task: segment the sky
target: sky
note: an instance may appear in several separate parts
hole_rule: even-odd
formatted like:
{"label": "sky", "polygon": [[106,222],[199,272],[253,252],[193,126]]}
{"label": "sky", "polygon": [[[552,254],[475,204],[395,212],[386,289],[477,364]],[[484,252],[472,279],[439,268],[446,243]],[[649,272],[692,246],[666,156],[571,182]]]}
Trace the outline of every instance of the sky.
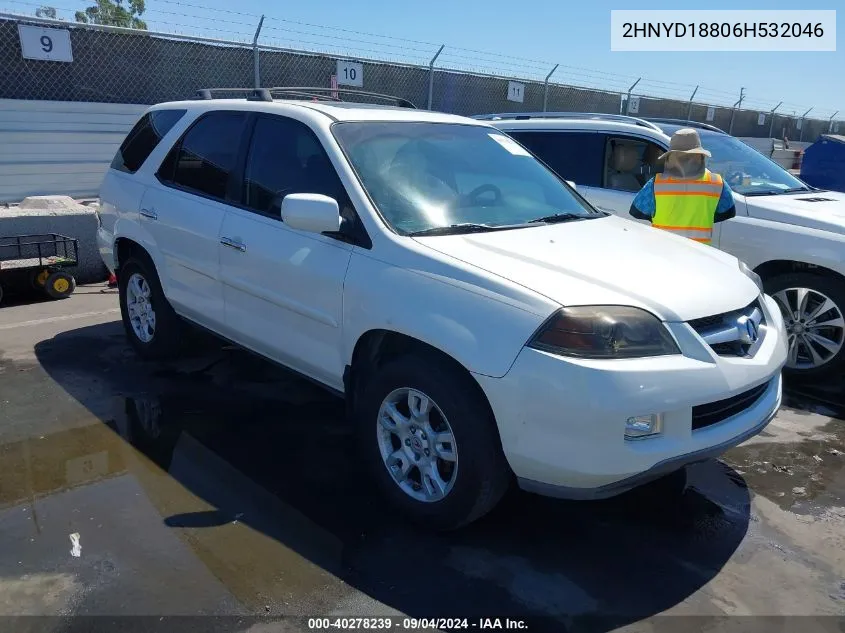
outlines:
{"label": "sky", "polygon": [[[629,2],[538,0],[519,2],[512,0],[311,0],[307,2],[255,0],[146,0],[145,20],[151,30],[201,35],[213,38],[251,40],[259,15],[266,15],[260,42],[287,47],[320,50],[336,54],[427,64],[441,43],[446,45],[437,65],[539,80],[556,64],[560,64],[551,81],[625,92],[637,78],[643,77],[634,93],[688,100],[697,84],[696,102],[732,105],[745,87],[744,108],[770,110],[783,100],[779,112],[800,115],[812,106],[810,117],[828,118],[840,109],[837,120],[845,120],[845,42],[839,34],[836,52],[689,52],[685,53],[610,52],[610,9],[678,9],[678,1]],[[800,3],[777,0],[742,2],[715,0],[685,7],[700,9],[796,9]],[[844,33],[845,5],[839,0],[814,0],[803,9],[838,9],[837,32]],[[44,0],[59,10],[59,17],[72,20],[73,10],[86,7],[85,0]],[[34,14],[36,0],[0,0],[0,8],[17,13]]]}

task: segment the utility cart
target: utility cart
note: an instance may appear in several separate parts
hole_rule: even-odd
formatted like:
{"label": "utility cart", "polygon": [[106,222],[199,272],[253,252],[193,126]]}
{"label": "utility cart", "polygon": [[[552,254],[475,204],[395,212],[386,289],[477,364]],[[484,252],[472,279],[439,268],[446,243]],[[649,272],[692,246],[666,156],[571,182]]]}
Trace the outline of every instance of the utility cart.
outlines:
{"label": "utility cart", "polygon": [[48,233],[44,234],[23,235],[0,237],[0,303],[2,303],[4,291],[28,286],[44,292],[53,299],[61,299],[70,296],[76,288],[76,282],[73,276],[64,269],[75,267],[78,263],[78,240],[60,234]]}

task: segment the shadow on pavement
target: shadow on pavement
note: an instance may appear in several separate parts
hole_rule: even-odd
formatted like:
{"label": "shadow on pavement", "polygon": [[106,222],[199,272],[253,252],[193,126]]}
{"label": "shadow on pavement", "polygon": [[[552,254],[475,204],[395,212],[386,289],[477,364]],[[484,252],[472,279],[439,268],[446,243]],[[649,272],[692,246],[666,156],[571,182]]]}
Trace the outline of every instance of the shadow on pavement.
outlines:
{"label": "shadow on pavement", "polygon": [[[375,493],[358,460],[341,400],[245,352],[219,346],[169,364],[143,364],[129,351],[115,323],[73,330],[36,345],[37,358],[47,375],[102,422],[102,430],[140,460],[154,464],[158,475],[141,477],[141,484],[170,529],[197,535],[241,524],[274,540],[358,591],[413,617],[520,617],[532,623],[531,630],[559,631],[575,623],[587,630],[607,630],[672,608],[708,583],[732,556],[748,530],[750,502],[744,479],[723,463],[711,461],[690,467],[690,488],[676,501],[651,499],[640,493],[601,502],[560,502],[513,491],[491,515],[461,531],[448,534],[429,534],[404,523]],[[274,574],[295,586],[300,569],[292,561],[268,560]],[[201,508],[163,492],[166,480],[174,481],[202,501]],[[43,459],[64,462],[77,442],[63,437]],[[226,546],[243,558],[249,546],[237,530],[228,532]],[[255,568],[214,572],[233,585],[241,575],[261,575]]]}

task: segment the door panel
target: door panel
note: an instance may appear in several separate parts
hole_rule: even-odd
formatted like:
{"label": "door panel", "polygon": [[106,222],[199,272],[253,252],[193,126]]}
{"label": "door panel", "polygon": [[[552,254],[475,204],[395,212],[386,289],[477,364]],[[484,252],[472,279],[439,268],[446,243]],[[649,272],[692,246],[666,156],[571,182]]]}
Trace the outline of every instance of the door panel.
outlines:
{"label": "door panel", "polygon": [[227,207],[223,204],[174,189],[158,186],[147,189],[142,201],[140,222],[153,238],[163,259],[159,264],[168,299],[177,311],[207,327],[217,328],[224,323],[224,309],[222,287],[219,280],[219,235]]}
{"label": "door panel", "polygon": [[343,285],[353,246],[319,235],[313,235],[291,229],[278,220],[240,209],[231,209],[225,216],[220,237],[230,243],[220,245],[221,279],[223,283],[227,329],[243,344],[290,367],[341,390],[344,361],[340,355]]}

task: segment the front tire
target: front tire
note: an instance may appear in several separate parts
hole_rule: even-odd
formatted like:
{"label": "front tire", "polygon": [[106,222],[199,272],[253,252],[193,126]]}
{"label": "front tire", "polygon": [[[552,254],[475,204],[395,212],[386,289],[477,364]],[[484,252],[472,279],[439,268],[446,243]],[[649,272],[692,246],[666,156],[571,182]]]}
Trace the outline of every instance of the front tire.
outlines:
{"label": "front tire", "polygon": [[799,378],[815,378],[835,373],[845,365],[845,283],[832,278],[801,272],[781,275],[764,280],[765,291],[774,298],[780,308],[787,328],[788,356],[784,373]]}
{"label": "front tire", "polygon": [[412,520],[435,530],[453,530],[476,520],[491,510],[503,496],[511,480],[510,471],[502,451],[495,421],[486,400],[468,375],[434,354],[422,354],[390,360],[365,381],[356,411],[360,444],[367,464],[379,486],[390,502]]}
{"label": "front tire", "polygon": [[133,349],[145,360],[163,359],[177,355],[180,349],[180,320],[164,295],[154,266],[145,258],[131,258],[121,267],[119,279],[119,300],[122,319],[126,334]]}

